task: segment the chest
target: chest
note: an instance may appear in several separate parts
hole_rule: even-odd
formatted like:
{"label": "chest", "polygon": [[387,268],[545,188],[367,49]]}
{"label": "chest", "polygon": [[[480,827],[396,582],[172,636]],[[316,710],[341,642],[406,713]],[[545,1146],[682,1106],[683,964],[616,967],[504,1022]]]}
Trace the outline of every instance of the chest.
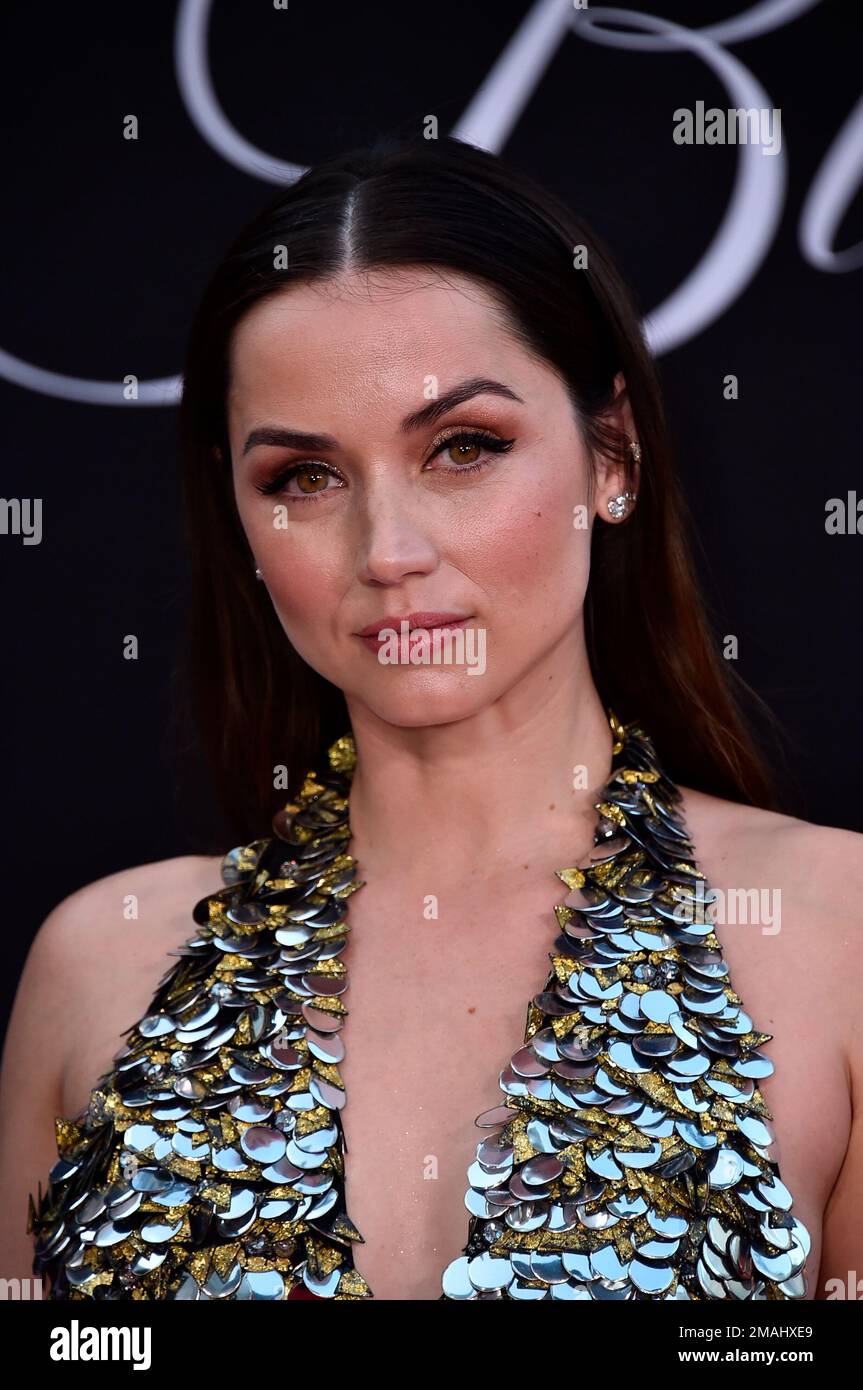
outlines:
{"label": "chest", "polygon": [[[524,1038],[528,1001],[545,986],[557,930],[553,909],[565,891],[553,876],[498,907],[493,895],[428,919],[381,886],[369,883],[351,900],[351,939],[344,956],[351,986],[344,997],[349,1016],[342,1033],[347,1052],[341,1068],[348,1100],[342,1115],[347,1148],[345,1193],[348,1211],[365,1239],[355,1247],[355,1263],[378,1299],[439,1299],[441,1272],[461,1251],[468,1236],[467,1173],[485,1132],[474,1124],[476,1116],[502,1102],[499,1076]],[[771,1153],[794,1200],[793,1213],[805,1224],[813,1243],[807,1269],[809,1297],[816,1290],[823,1212],[846,1148],[851,1118],[839,1039],[829,1025],[829,992],[801,930],[786,914],[784,934],[721,921],[716,928],[733,986],[756,1029],[773,1036],[763,1047],[775,1071],[758,1083],[777,1140]]]}
{"label": "chest", "polygon": [[355,1264],[378,1299],[438,1300],[443,1270],[465,1245],[470,1217],[464,1204],[468,1170],[487,1131],[475,1126],[475,1117],[502,1103],[499,1075],[524,1038],[529,998],[543,990],[550,971],[549,956],[557,931],[553,908],[566,890],[551,873],[548,883],[512,896],[506,906],[497,906],[493,892],[460,903],[440,901],[436,918],[416,913],[414,899],[369,882],[351,899],[349,943],[342,957],[348,969],[349,987],[344,999],[349,1015],[341,1034],[347,1054],[340,1066],[348,1100],[341,1114],[347,1144],[345,1204],[365,1243],[354,1248]]}

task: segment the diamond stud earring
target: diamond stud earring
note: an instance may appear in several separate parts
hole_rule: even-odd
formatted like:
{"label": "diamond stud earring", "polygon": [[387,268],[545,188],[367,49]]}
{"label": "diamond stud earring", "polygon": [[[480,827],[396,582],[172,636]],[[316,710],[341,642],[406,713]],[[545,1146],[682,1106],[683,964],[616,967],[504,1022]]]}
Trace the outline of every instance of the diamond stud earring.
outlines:
{"label": "diamond stud earring", "polygon": [[255,572],[255,576],[257,580],[262,581],[263,577],[262,571],[256,567]]}
{"label": "diamond stud earring", "polygon": [[634,502],[636,495],[627,489],[625,492],[614,497],[608,500],[607,505],[608,511],[613,518],[619,519],[626,515],[630,508],[630,504]]}
{"label": "diamond stud earring", "polygon": [[[621,494],[608,500],[607,505],[607,510],[614,519],[618,520],[625,516],[636,499],[636,493],[628,489]],[[641,449],[638,441],[634,439],[629,441],[629,450],[634,464],[638,464],[641,459]]]}

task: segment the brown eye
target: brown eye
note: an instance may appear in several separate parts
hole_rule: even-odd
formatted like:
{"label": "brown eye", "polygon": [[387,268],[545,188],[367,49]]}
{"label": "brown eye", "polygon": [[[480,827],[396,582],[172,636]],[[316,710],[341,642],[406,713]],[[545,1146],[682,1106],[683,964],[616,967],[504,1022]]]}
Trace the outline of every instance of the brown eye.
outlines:
{"label": "brown eye", "polygon": [[[308,494],[326,489],[325,480],[323,487],[319,487],[313,484],[325,479],[328,475],[326,470],[313,467],[307,467],[297,471],[294,476],[301,491]],[[313,485],[307,486],[307,482]]]}
{"label": "brown eye", "polygon": [[480,446],[475,443],[453,443],[448,447],[447,452],[454,462],[459,463],[473,463],[481,452]]}
{"label": "brown eye", "polygon": [[470,475],[490,466],[491,460],[482,456],[507,453],[514,443],[514,439],[503,439],[489,431],[477,429],[464,429],[459,432],[450,434],[437,444],[427,467],[440,455],[447,455],[451,462],[432,470],[449,474],[453,476]]}
{"label": "brown eye", "polygon": [[[328,466],[317,461],[293,464],[284,469],[268,481],[255,485],[258,491],[266,496],[281,495],[293,502],[302,501],[315,501],[327,491],[333,491],[346,485],[341,476]],[[328,486],[327,478],[333,478],[333,487]],[[297,484],[297,489],[291,489],[290,485],[295,480]]]}

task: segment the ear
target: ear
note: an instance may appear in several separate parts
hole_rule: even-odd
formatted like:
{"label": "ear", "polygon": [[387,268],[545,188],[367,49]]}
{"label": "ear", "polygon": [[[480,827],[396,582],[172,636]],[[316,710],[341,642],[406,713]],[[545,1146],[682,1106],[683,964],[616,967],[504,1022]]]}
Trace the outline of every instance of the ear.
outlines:
{"label": "ear", "polygon": [[628,490],[637,495],[640,484],[640,466],[632,456],[627,441],[631,444],[639,443],[623,374],[618,372],[614,380],[615,398],[602,416],[603,421],[620,436],[621,444],[620,452],[625,455],[625,461],[611,453],[597,455],[595,463],[595,505],[596,515],[606,522],[621,520],[623,516],[615,518],[608,510],[608,502]]}

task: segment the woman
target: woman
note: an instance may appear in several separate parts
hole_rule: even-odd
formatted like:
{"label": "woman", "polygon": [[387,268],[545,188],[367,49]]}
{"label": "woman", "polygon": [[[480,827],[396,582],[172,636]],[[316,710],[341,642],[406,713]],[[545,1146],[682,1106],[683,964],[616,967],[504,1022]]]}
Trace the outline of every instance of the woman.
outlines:
{"label": "woman", "polygon": [[[854,916],[863,888],[860,835],[780,815],[698,597],[655,371],[632,299],[595,234],[553,198],[488,153],[446,140],[349,155],[312,169],[245,229],[211,279],[192,331],[181,418],[195,591],[193,654],[202,729],[242,845],[225,860],[189,856],[114,873],[60,903],[37,934],[19,989],[4,1062],[2,1175],[9,1271],[42,1274],[56,1296],[178,1298],[816,1298],[863,1258],[863,1121],[851,1106],[863,1069],[854,998],[863,949]],[[741,924],[722,904],[765,900],[782,910]],[[24,1202],[53,1166],[52,1191],[34,1197],[26,1234]]]}

